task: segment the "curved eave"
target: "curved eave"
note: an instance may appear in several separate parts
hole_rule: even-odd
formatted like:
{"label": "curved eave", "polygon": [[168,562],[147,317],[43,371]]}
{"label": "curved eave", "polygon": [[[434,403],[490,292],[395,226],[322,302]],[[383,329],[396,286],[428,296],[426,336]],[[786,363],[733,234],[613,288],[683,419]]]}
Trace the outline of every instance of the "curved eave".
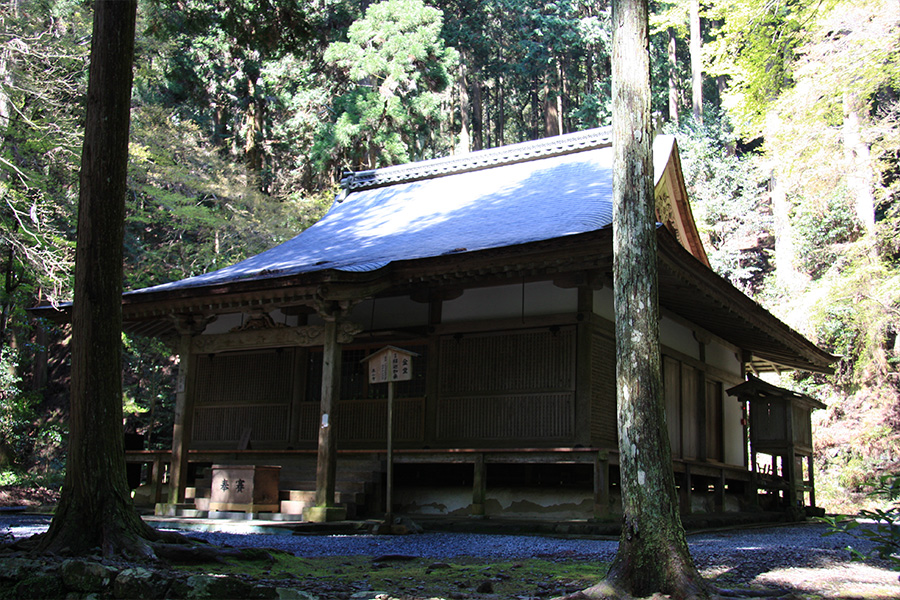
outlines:
{"label": "curved eave", "polygon": [[680,234],[685,238],[682,243],[690,253],[708,267],[710,263],[695,223],[690,204],[683,175],[677,141],[674,136],[658,136],[657,143],[654,147],[655,152],[665,152],[668,156],[664,168],[655,170],[661,174],[658,184],[665,183],[672,198],[674,208],[678,215],[680,223]]}
{"label": "curved eave", "polygon": [[[413,294],[424,289],[436,297],[444,290],[454,290],[556,274],[583,273],[588,270],[608,270],[611,258],[611,247],[609,229],[524,244],[413,260],[395,261],[372,271],[319,270],[291,276],[273,277],[212,285],[123,294],[123,327],[127,332],[156,337],[176,335],[175,317],[182,315],[209,316],[231,312],[244,312],[315,306],[322,301],[358,300],[381,295]],[[35,315],[49,317],[50,311],[44,307],[31,310]],[[64,310],[54,312],[56,322],[68,321]]]}
{"label": "curved eave", "polygon": [[[157,338],[176,334],[175,317],[182,315],[211,316],[222,313],[297,307],[304,311],[324,300],[357,300],[380,295],[418,294],[423,301],[462,289],[530,278],[557,278],[580,285],[595,285],[612,270],[611,228],[514,246],[404,261],[396,261],[373,271],[356,272],[324,270],[291,276],[249,280],[209,286],[152,292],[126,293],[123,297],[124,330]],[[757,304],[690,254],[666,228],[659,228],[659,297],[662,306],[746,352],[741,358],[756,372],[798,369],[829,374],[837,358],[821,349]],[[67,321],[67,306],[32,308],[32,314],[62,322]]]}
{"label": "curved eave", "polygon": [[814,372],[833,373],[832,365],[839,359],[823,350],[781,321],[688,253],[667,229],[659,228],[660,270],[660,302],[670,310],[691,321],[702,325],[705,329],[743,349],[747,354],[742,358],[755,372],[774,372],[794,369]]}

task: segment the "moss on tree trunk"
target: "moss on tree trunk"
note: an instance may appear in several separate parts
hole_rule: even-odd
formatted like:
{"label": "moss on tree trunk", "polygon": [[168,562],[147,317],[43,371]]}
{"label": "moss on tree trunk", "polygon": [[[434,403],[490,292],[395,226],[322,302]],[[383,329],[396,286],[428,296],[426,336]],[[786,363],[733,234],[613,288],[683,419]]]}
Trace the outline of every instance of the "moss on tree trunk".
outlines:
{"label": "moss on tree trunk", "polygon": [[679,514],[664,410],[659,337],[656,218],[653,186],[652,137],[650,117],[650,67],[647,0],[620,0],[613,3],[613,121],[614,175],[613,190],[614,295],[616,318],[616,365],[618,426],[624,523],[617,554],[604,582],[583,592],[581,597],[594,598],[632,596],[641,597],[661,593],[682,597],[705,593],[707,587],[693,566]]}
{"label": "moss on tree trunk", "polygon": [[153,555],[145,539],[158,535],[140,519],[132,504],[126,480],[122,415],[121,360],[123,237],[136,6],[136,0],[96,1],[95,6],[85,132],[82,154],[71,347],[72,367],[69,445],[65,480],[58,510],[38,549],[65,554],[81,554],[101,547],[104,554],[126,553],[138,555]]}

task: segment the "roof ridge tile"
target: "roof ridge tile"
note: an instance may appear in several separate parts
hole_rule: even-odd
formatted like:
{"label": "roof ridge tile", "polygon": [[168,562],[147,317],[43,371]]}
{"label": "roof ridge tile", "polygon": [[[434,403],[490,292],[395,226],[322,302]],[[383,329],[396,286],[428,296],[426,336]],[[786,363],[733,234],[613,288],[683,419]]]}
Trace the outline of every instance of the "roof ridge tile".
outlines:
{"label": "roof ridge tile", "polygon": [[449,175],[527,161],[612,145],[612,128],[608,126],[492,148],[456,155],[370,170],[355,172],[351,172],[341,180],[342,191],[338,198],[340,202],[351,192]]}

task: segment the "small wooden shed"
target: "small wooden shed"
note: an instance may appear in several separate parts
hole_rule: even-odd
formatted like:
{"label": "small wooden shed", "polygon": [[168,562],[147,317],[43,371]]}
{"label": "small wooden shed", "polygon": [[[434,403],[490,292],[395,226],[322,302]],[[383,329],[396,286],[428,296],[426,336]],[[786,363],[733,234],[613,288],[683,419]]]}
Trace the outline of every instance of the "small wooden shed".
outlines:
{"label": "small wooden shed", "polygon": [[768,383],[752,375],[748,375],[748,381],[727,390],[728,394],[748,403],[750,424],[749,430],[751,475],[756,487],[791,507],[802,508],[815,506],[813,451],[811,419],[811,410],[826,408],[825,404],[809,396]]}

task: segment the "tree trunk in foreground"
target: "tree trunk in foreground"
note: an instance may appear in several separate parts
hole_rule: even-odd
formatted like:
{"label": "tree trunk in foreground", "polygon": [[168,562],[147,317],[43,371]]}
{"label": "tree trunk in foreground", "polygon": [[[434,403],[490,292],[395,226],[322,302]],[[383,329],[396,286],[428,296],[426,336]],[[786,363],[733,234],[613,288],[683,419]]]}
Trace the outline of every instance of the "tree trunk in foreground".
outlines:
{"label": "tree trunk in foreground", "polygon": [[72,366],[69,445],[65,480],[59,505],[49,530],[37,548],[60,554],[83,554],[101,549],[104,555],[124,553],[147,556],[154,554],[142,539],[156,535],[153,529],[143,523],[133,506],[126,480],[122,417],[121,358],[123,239],[125,195],[136,10],[136,0],[95,0],[85,132],[82,153],[71,346]]}
{"label": "tree trunk in foreground", "polygon": [[701,24],[699,12],[700,4],[699,0],[691,0],[690,7],[690,49],[692,73],[692,107],[694,118],[702,124],[703,120],[703,95],[702,91],[703,83],[702,58],[702,39]]}
{"label": "tree trunk in foreground", "polygon": [[618,551],[605,580],[580,594],[586,598],[643,597],[662,592],[678,598],[707,595],[707,587],[692,563],[679,514],[664,408],[659,339],[659,312],[657,290],[657,248],[650,111],[650,74],[647,0],[619,0],[613,3],[613,190],[614,284],[618,423],[621,479],[624,520]]}

